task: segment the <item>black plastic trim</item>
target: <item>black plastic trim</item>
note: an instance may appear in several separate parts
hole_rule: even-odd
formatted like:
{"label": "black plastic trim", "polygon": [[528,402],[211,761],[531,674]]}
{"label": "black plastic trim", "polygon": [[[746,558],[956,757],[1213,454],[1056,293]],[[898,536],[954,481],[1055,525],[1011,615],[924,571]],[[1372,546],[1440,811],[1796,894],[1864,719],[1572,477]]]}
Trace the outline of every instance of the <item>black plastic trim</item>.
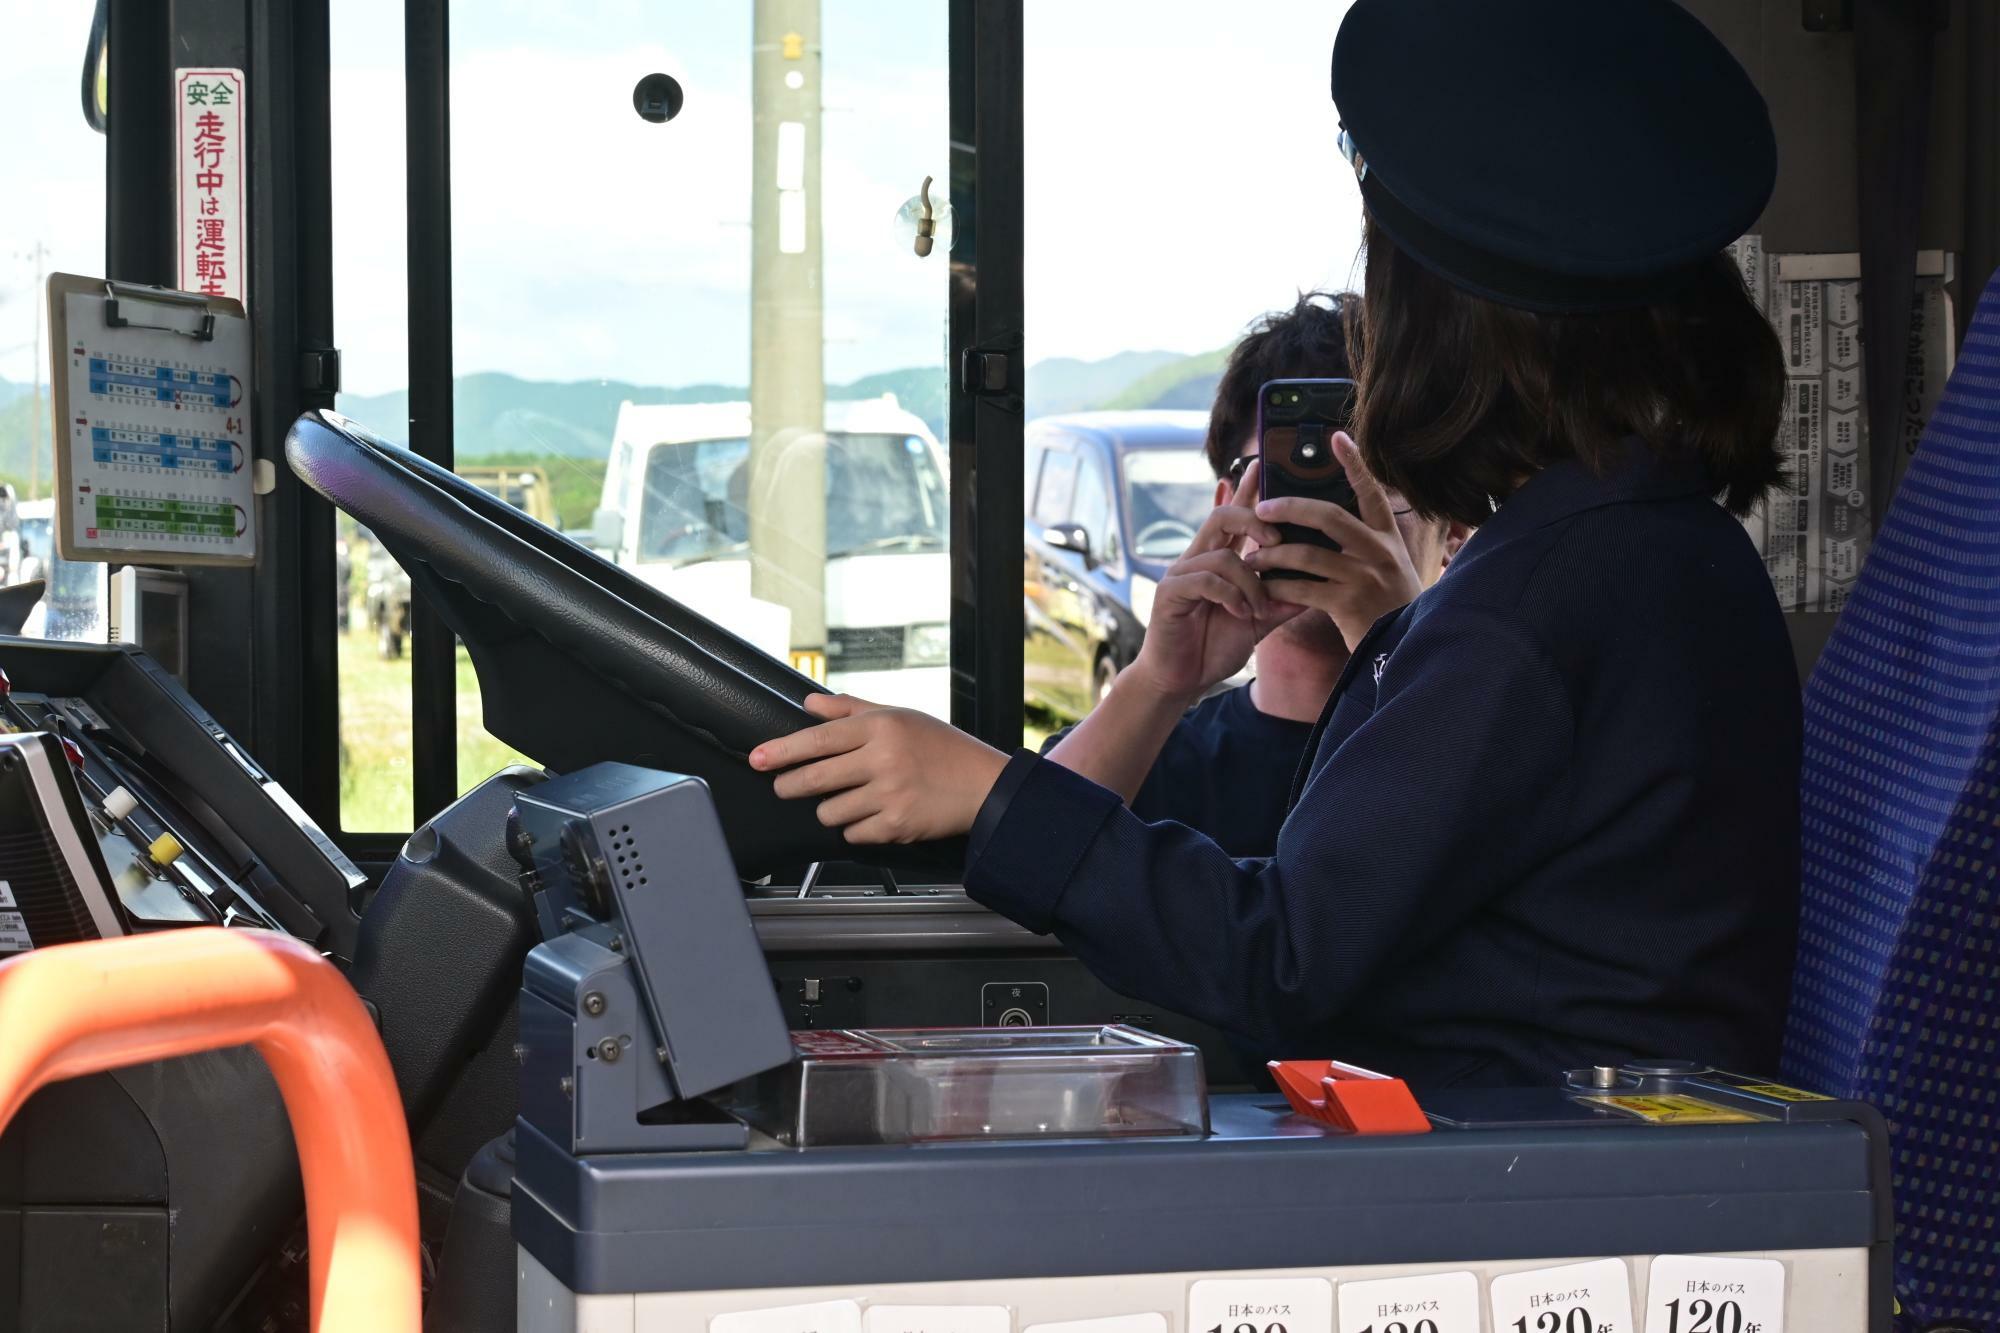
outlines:
{"label": "black plastic trim", "polygon": [[[951,196],[957,220],[951,257],[950,358],[953,373],[949,418],[952,500],[952,721],[996,747],[1011,750],[1020,744],[1023,706],[1022,644],[1013,607],[1020,596],[1023,429],[1023,20],[1021,0],[952,0],[950,19]],[[964,368],[980,367],[978,391],[966,383]]]}

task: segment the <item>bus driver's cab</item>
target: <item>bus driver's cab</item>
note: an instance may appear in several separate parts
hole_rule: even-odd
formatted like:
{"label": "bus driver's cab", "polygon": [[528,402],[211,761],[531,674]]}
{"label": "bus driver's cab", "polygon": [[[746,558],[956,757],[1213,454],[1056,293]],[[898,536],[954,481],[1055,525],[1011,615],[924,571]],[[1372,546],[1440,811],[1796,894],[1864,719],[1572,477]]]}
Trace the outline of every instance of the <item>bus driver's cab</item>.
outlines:
{"label": "bus driver's cab", "polygon": [[[0,191],[0,851],[0,1329],[704,1333],[2000,1333],[2000,1051],[1990,853],[2000,689],[2000,182],[2000,15],[1981,0],[1681,0],[1757,85],[1778,143],[1776,190],[1729,252],[1783,351],[1785,485],[1744,522],[1788,628],[1804,699],[1802,901],[1784,1056],[1737,1070],[1694,1048],[1585,1060],[1500,1087],[1436,1086],[1354,1062],[1337,1039],[1275,1052],[1199,1018],[1186,975],[1098,976],[1070,948],[967,897],[969,835],[859,848],[746,758],[818,722],[836,692],[939,717],[1001,752],[1030,751],[1116,694],[1213,484],[1203,428],[1231,354],[1260,312],[1361,285],[1361,181],[1341,156],[1326,67],[1346,2],[776,0],[541,7],[440,0],[55,0],[0,8],[0,74],[21,124]],[[1102,437],[1147,422],[1144,471],[1176,487],[1175,522],[1130,535],[1115,632],[1053,691],[1034,613],[1036,509],[1030,446]]]}

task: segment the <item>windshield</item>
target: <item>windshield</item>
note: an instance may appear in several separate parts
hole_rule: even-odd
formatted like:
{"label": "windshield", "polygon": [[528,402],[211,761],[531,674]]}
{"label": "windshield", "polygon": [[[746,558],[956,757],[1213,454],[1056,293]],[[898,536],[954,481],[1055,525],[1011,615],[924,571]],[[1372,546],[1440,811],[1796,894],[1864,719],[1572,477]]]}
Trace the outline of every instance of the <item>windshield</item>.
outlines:
{"label": "windshield", "polygon": [[837,435],[830,437],[827,468],[828,508],[826,541],[829,558],[884,548],[940,550],[945,544],[947,495],[933,455],[927,443],[917,436],[897,435]]}
{"label": "windshield", "polygon": [[[947,493],[930,446],[921,437],[901,434],[834,434],[828,436],[826,545],[829,558],[885,550],[943,550]],[[739,438],[657,444],[648,452],[638,551],[642,560],[686,563],[747,553],[749,536],[749,441]]]}
{"label": "windshield", "polygon": [[1203,452],[1198,448],[1134,450],[1123,455],[1127,503],[1135,557],[1152,561],[1171,561],[1181,554],[1213,506],[1216,482]]}

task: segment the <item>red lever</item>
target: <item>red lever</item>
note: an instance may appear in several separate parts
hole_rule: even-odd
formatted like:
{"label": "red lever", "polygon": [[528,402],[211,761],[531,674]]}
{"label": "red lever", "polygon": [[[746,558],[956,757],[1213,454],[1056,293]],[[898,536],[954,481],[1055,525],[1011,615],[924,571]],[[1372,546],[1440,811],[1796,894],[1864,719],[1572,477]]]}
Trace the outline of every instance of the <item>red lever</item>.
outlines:
{"label": "red lever", "polygon": [[1405,1081],[1337,1061],[1310,1060],[1306,1061],[1271,1061],[1267,1066],[1296,1113],[1345,1132],[1374,1135],[1426,1133],[1432,1128]]}

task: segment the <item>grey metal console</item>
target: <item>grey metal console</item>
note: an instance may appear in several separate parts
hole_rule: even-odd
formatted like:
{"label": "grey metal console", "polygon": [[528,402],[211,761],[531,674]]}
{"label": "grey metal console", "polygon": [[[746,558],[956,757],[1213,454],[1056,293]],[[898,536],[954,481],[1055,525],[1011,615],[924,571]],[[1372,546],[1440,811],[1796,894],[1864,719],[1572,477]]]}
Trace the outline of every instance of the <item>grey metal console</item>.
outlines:
{"label": "grey metal console", "polygon": [[[1703,1322],[1728,1333],[1886,1333],[1890,1228],[1885,1128],[1875,1112],[1683,1062],[1552,1074],[1544,1087],[1435,1095],[1424,1104],[1429,1132],[1373,1136],[1341,1133],[1269,1094],[1202,1097],[1199,1055],[1177,1042],[1075,1028],[784,1033],[776,996],[700,782],[607,764],[518,793],[509,838],[535,892],[546,941],[530,955],[522,1001],[522,1098],[511,1187],[520,1329],[635,1333],[1398,1333],[1420,1328],[1397,1311],[1428,1311],[1429,1333],[1544,1333],[1543,1311],[1569,1333],[1699,1333]],[[814,1086],[841,1089],[827,1114],[885,1135],[798,1149],[808,1134],[766,1114],[770,1087],[789,1088],[794,1114]],[[1152,1042],[1181,1076],[1110,1072]],[[1170,1085],[1184,1114],[1153,1115]],[[1710,1283],[1744,1308],[1724,1319]]]}
{"label": "grey metal console", "polygon": [[[1622,1123],[1535,1124],[1540,1100],[1559,1108],[1560,1089],[1497,1099],[1490,1127],[1391,1137],[1341,1135],[1296,1116],[1276,1097],[1216,1096],[1208,1139],[788,1150],[767,1141],[740,1152],[575,1155],[526,1124],[519,1128],[513,1225],[535,1301],[522,1300],[522,1330],[576,1327],[565,1319],[536,1322],[551,1297],[598,1329],[703,1328],[700,1315],[823,1300],[931,1302],[903,1289],[955,1290],[952,1302],[1007,1304],[1023,1323],[1077,1317],[1123,1299],[1120,1311],[1176,1314],[1192,1281],[1218,1276],[1471,1271],[1483,1279],[1531,1265],[1681,1253],[1780,1256],[1792,1269],[1793,1330],[1875,1332],[1888,1328],[1886,1178],[1879,1130],[1855,1121],[1697,1125]],[[1068,1306],[1039,1299],[1055,1278],[1098,1294]],[[1838,1286],[1839,1321],[1805,1323]],[[682,1322],[647,1322],[646,1310],[682,1312]]]}

